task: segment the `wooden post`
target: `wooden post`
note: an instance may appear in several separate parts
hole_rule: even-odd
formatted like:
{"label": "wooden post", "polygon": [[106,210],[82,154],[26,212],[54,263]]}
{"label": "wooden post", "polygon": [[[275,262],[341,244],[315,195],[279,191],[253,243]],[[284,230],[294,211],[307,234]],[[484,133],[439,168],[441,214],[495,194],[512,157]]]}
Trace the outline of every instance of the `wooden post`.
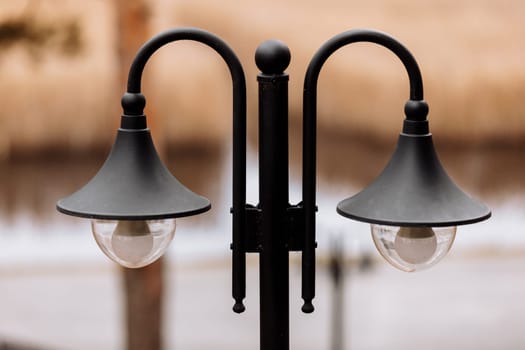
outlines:
{"label": "wooden post", "polygon": [[[163,268],[164,264],[162,258],[149,266],[139,269],[122,269],[123,274],[127,336],[126,345],[126,350],[160,350],[162,346],[162,324]],[[117,39],[118,45],[118,64],[120,71],[120,82],[123,93],[126,86],[128,71],[135,54],[142,45],[150,36],[149,24],[150,10],[150,5],[147,0],[115,0],[116,11],[118,18]],[[149,106],[147,110],[149,128],[154,127],[151,108]]]}

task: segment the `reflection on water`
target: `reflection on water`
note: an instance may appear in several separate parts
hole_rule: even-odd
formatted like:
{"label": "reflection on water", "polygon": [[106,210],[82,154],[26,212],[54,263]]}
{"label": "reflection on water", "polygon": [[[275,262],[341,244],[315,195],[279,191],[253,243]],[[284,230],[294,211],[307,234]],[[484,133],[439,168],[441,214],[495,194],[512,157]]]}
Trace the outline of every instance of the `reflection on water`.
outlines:
{"label": "reflection on water", "polygon": [[[105,154],[73,157],[16,160],[0,164],[0,284],[8,283],[9,288],[0,287],[0,307],[4,316],[0,316],[0,334],[37,343],[46,339],[45,346],[58,349],[121,348],[123,342],[122,317],[117,270],[98,250],[89,232],[89,225],[82,220],[58,214],[54,208],[56,200],[77,189],[94,175],[104,160]],[[186,318],[195,321],[193,311],[211,307],[204,299],[221,304],[220,310],[214,305],[215,317],[224,317],[240,328],[239,319],[230,315],[229,262],[231,183],[231,159],[229,144],[222,147],[195,151],[187,150],[171,153],[166,163],[175,175],[192,190],[212,200],[212,210],[206,214],[178,221],[178,231],[168,253],[170,284],[175,263],[186,282],[205,289],[197,291],[188,286],[179,292],[200,295],[201,300],[174,301],[168,291],[166,328],[183,323]],[[486,258],[525,257],[525,214],[525,166],[523,162],[523,149],[465,149],[444,145],[437,138],[436,145],[442,162],[450,174],[466,191],[488,203],[493,208],[493,218],[485,223],[461,228],[452,254],[462,261],[473,256]],[[318,233],[320,262],[324,261],[331,235],[349,232],[346,240],[346,256],[359,254],[373,249],[367,226],[339,217],[334,210],[337,201],[363,188],[380,172],[393,150],[395,139],[388,145],[373,144],[355,137],[350,140],[346,137],[320,132],[319,139]],[[293,203],[300,200],[300,140],[293,130],[290,139],[291,176],[290,197]],[[248,156],[248,201],[254,205],[257,200],[257,156],[252,150]],[[91,310],[79,324],[101,334],[95,341],[84,329],[79,329],[69,337],[59,330],[64,320],[86,315],[86,304]],[[249,311],[246,316],[253,325],[246,331],[257,332],[257,287],[256,277],[249,276]],[[170,344],[192,344],[195,333],[187,327],[179,326],[180,332],[175,338],[169,333]],[[28,317],[34,327],[42,327],[39,317],[53,319],[40,332],[24,333]],[[55,298],[61,288],[87,291],[79,295],[83,298]],[[44,301],[56,307],[38,309],[38,300],[32,297],[35,288],[42,288]],[[297,288],[299,272],[292,263],[293,306],[299,296]],[[324,303],[322,294],[326,289],[327,277],[320,273],[319,283],[321,309]],[[389,269],[379,264],[382,277],[390,281],[396,280]],[[293,314],[295,327],[308,327],[300,314]],[[363,286],[377,283],[362,276],[357,278]],[[216,338],[232,331],[217,326]],[[218,289],[218,296],[210,297],[208,288]],[[94,286],[98,289],[95,296],[87,294]],[[444,270],[451,268],[445,257]],[[201,278],[210,274],[214,276],[209,281]],[[224,338],[221,343],[236,346]],[[62,346],[65,341],[71,341],[72,346]],[[350,311],[356,305],[348,301]],[[244,341],[251,343],[250,336]],[[481,273],[484,269],[473,269]]]}

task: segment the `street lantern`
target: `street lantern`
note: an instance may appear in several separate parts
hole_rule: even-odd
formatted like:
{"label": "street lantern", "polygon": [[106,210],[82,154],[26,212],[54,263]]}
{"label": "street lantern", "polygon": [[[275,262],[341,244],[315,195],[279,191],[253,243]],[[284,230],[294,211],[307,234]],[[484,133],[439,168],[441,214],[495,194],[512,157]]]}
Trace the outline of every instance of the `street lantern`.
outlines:
{"label": "street lantern", "polygon": [[405,107],[406,119],[393,157],[376,181],[361,192],[339,203],[337,210],[342,216],[372,224],[373,239],[380,252],[391,264],[405,271],[412,271],[431,266],[446,254],[455,238],[455,226],[477,222],[491,217],[489,208],[465,195],[447,176],[436,155],[427,121],[428,106],[424,100],[421,75],[416,61],[405,47],[389,35],[373,30],[355,30],[342,33],[325,43],[313,57],[305,76],[303,103],[303,201],[294,205],[289,204],[288,153],[288,76],[285,72],[291,57],[288,47],[280,41],[270,40],[260,44],[255,55],[256,63],[261,72],[257,77],[259,88],[259,204],[246,204],[246,87],[243,69],[235,54],[223,40],[208,32],[194,28],[179,28],[156,35],[140,49],[130,69],[127,90],[122,99],[123,113],[117,139],[110,155],[99,173],[81,190],[58,202],[57,209],[66,214],[93,219],[94,235],[100,247],[113,260],[127,267],[141,267],[161,256],[174,234],[174,218],[199,214],[210,209],[210,202],[186,188],[166,170],[155,151],[143,111],[146,102],[140,88],[142,73],[148,59],[163,45],[180,40],[190,40],[202,43],[214,49],[228,65],[233,83],[233,191],[232,295],[235,301],[233,310],[238,313],[245,311],[243,300],[246,294],[246,253],[259,253],[260,305],[260,350],[285,350],[289,348],[289,251],[302,251],[302,284],[303,312],[309,313],[314,310],[312,303],[315,291],[316,138],[317,79],[324,63],[339,48],[355,42],[371,42],[387,48],[399,57],[407,70],[410,82],[410,98]]}
{"label": "street lantern", "polygon": [[322,67],[330,55],[343,46],[356,42],[371,42],[387,48],[401,60],[409,76],[410,88],[410,98],[405,105],[406,118],[394,153],[386,167],[376,180],[359,193],[340,202],[337,206],[337,212],[344,217],[372,224],[372,237],[377,248],[381,254],[390,264],[404,271],[410,272],[428,268],[444,257],[451,247],[456,233],[456,226],[478,222],[489,218],[491,213],[487,206],[471,198],[455,185],[446,173],[439,160],[434,148],[427,118],[429,108],[423,97],[423,86],[421,74],[417,63],[411,53],[395,39],[381,32],[365,30],[354,30],[337,35],[325,43],[317,52],[311,61],[306,74],[304,89],[304,117],[303,190],[305,202],[308,198],[308,214],[313,220],[315,201],[315,138],[317,80]]}
{"label": "street lantern", "polygon": [[[192,28],[183,28],[159,34],[143,46],[135,58],[130,69],[128,83],[128,90],[122,97],[123,114],[115,142],[108,158],[94,178],[78,191],[57,203],[57,209],[62,213],[91,219],[92,232],[98,245],[107,256],[124,267],[137,268],[145,266],[155,261],[165,252],[175,233],[175,219],[207,212],[212,207],[209,200],[192,192],[177,180],[167,169],[160,159],[154,146],[143,111],[146,101],[141,92],[141,78],[146,62],[157,49],[170,42],[180,40],[196,40],[215,47],[227,63],[232,73],[234,102],[233,106],[235,127],[234,132],[234,207],[243,209],[245,205],[245,172],[246,134],[245,79],[243,70],[236,56],[222,40],[210,33]],[[243,219],[243,212],[235,218],[234,230],[235,234],[240,230]]]}

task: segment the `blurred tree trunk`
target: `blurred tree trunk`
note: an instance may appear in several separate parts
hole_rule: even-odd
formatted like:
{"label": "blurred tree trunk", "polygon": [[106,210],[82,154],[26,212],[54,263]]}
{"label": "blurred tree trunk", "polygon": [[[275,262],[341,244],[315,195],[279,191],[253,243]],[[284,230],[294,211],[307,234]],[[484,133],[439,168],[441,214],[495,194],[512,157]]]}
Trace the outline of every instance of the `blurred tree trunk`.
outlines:
{"label": "blurred tree trunk", "polygon": [[[162,346],[162,328],[161,324],[162,316],[163,274],[163,260],[161,259],[143,269],[122,269],[125,291],[125,305],[127,333],[126,350],[160,350]],[[136,53],[145,41],[149,39],[150,35],[149,27],[150,5],[147,0],[115,0],[116,10],[118,18],[117,22],[118,26],[117,30],[118,54],[121,87],[123,93],[126,86],[129,68]],[[148,107],[148,125],[152,126],[152,111]]]}
{"label": "blurred tree trunk", "polygon": [[162,349],[162,334],[161,330],[163,281],[162,277],[163,271],[163,258],[150,265],[139,269],[122,269],[124,277],[126,300],[126,313],[127,331],[126,350],[158,350]]}

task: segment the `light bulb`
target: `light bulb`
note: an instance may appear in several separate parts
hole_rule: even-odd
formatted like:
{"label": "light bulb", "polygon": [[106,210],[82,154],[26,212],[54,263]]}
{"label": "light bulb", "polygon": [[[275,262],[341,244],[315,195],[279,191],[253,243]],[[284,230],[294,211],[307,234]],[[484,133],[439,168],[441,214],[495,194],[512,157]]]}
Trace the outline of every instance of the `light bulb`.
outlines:
{"label": "light bulb", "polygon": [[153,237],[150,232],[148,225],[145,221],[119,221],[112,235],[111,242],[114,254],[119,258],[132,264],[137,264],[150,254],[153,248]]}
{"label": "light bulb", "polygon": [[145,266],[152,263],[163,255],[174,236],[176,226],[174,218],[165,220],[152,220],[148,221],[134,220],[123,220],[119,221],[109,220],[92,220],[92,229],[95,240],[103,252],[112,260],[125,267],[132,268],[137,268]]}
{"label": "light bulb", "polygon": [[428,227],[401,227],[396,236],[394,242],[394,248],[401,258],[402,260],[412,264],[419,264],[424,263],[432,257],[436,251],[437,247],[437,240],[434,231]]}
{"label": "light bulb", "polygon": [[455,238],[456,231],[456,227],[400,227],[380,225],[372,225],[372,236],[376,247],[382,256],[393,266],[403,271],[412,272],[422,270],[431,267],[443,258],[450,249]]}

